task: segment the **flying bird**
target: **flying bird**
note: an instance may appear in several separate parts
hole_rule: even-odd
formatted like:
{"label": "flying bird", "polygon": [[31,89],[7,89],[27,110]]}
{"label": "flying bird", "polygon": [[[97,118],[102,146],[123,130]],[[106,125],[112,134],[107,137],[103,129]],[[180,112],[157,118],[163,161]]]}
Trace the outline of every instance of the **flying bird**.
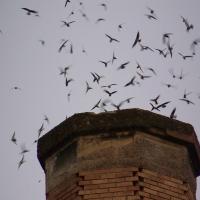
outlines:
{"label": "flying bird", "polygon": [[24,154],[30,151],[26,148],[26,147],[24,143],[20,145],[21,150],[20,154]]}
{"label": "flying bird", "polygon": [[107,90],[105,90],[103,91],[109,95],[109,97],[110,97],[118,91],[113,91],[111,92]]}
{"label": "flying bird", "polygon": [[16,86],[15,86],[10,89],[12,90],[22,90],[20,87]]}
{"label": "flying bird", "polygon": [[179,55],[185,60],[188,58],[192,58],[194,56],[192,55],[183,55],[182,53],[178,52]]}
{"label": "flying bird", "polygon": [[133,78],[131,78],[131,80],[123,86],[126,87],[127,87],[131,85],[134,86],[135,85],[135,81],[134,83],[136,76],[133,76]]}
{"label": "flying bird", "polygon": [[106,12],[107,10],[107,5],[104,3],[102,3],[99,5],[103,7]]}
{"label": "flying bird", "polygon": [[181,16],[182,20],[186,27],[186,31],[189,32],[191,28],[192,30],[194,28],[193,24],[189,24],[188,20],[185,18]]}
{"label": "flying bird", "polygon": [[49,119],[47,115],[44,115],[44,121],[48,122],[46,123],[49,124],[50,123]]}
{"label": "flying bird", "polygon": [[111,61],[110,60],[108,61],[100,61],[102,60],[98,61],[103,64],[104,64],[104,65],[106,68]]}
{"label": "flying bird", "polygon": [[67,65],[69,66],[63,68],[59,68],[60,70],[60,74],[58,75],[64,75],[64,77],[66,77],[67,71],[70,69],[71,65]]}
{"label": "flying bird", "polygon": [[24,157],[24,153],[21,159],[18,164],[18,170],[20,168],[23,163],[25,163]]}
{"label": "flying bird", "polygon": [[98,18],[95,23],[97,24],[97,23],[105,21],[105,18]]}
{"label": "flying bird", "polygon": [[112,37],[107,34],[105,34],[107,38],[108,36],[109,40],[110,44],[111,43],[115,41],[116,42],[121,42],[115,38]]}
{"label": "flying bird", "polygon": [[145,15],[148,19],[152,19],[157,20],[157,19],[154,15],[150,14],[145,14]]}
{"label": "flying bird", "polygon": [[118,70],[123,69],[127,68],[125,67],[131,62],[128,61],[124,63],[123,63],[117,68]]}
{"label": "flying bird", "polygon": [[68,79],[66,76],[66,80],[65,82],[66,88],[68,86],[71,81],[73,81],[73,79],[72,78]]}
{"label": "flying bird", "polygon": [[11,140],[13,143],[17,145],[17,140],[15,134],[15,130],[11,138]]}
{"label": "flying bird", "polygon": [[184,91],[183,98],[186,99],[188,98],[186,97],[192,93],[193,92],[186,92],[186,88]]}
{"label": "flying bird", "polygon": [[38,11],[36,11],[31,9],[25,8],[21,8],[24,10],[25,10],[27,15],[35,14],[35,16],[39,16],[39,15]]}
{"label": "flying bird", "polygon": [[111,103],[112,106],[118,110],[120,110],[121,106],[126,102],[122,101],[121,102],[117,104],[113,103]]}
{"label": "flying bird", "polygon": [[43,122],[41,126],[38,130],[38,138],[39,138],[41,134],[44,130],[44,126]]}
{"label": "flying bird", "polygon": [[100,75],[95,72],[93,73],[92,71],[91,74],[93,77],[93,82],[97,82],[99,84],[100,79],[104,77],[105,76]]}
{"label": "flying bird", "polygon": [[109,88],[109,89],[113,86],[118,85],[114,83],[111,84],[102,86],[100,87],[103,88]]}
{"label": "flying bird", "polygon": [[60,53],[65,46],[66,48],[66,42],[67,44],[68,40],[64,40],[64,41],[59,48],[58,52]]}
{"label": "flying bird", "polygon": [[157,106],[158,104],[158,100],[160,97],[160,95],[156,96],[154,99],[150,99],[150,101],[154,102]]}
{"label": "flying bird", "polygon": [[140,74],[142,73],[136,72],[140,77],[142,80],[147,79],[145,78],[150,78],[151,76]]}
{"label": "flying bird", "polygon": [[99,108],[101,100],[101,98],[92,108],[91,110],[96,109],[94,108]]}
{"label": "flying bird", "polygon": [[191,100],[184,98],[180,98],[182,99],[178,99],[185,102],[189,105],[190,104],[196,105],[194,103],[194,102],[191,101]]}
{"label": "flying bird", "polygon": [[117,58],[115,55],[114,51],[113,50],[112,61],[112,65]]}
{"label": "flying bird", "polygon": [[90,87],[88,82],[86,80],[86,93],[90,90],[94,88]]}
{"label": "flying bird", "polygon": [[178,117],[175,115],[176,109],[177,108],[174,108],[171,113],[170,116],[171,119],[176,119]]}
{"label": "flying bird", "polygon": [[69,2],[70,4],[70,0],[66,0],[65,3],[65,8]]}
{"label": "flying bird", "polygon": [[154,50],[148,46],[142,45],[140,42],[141,51],[148,50],[152,51],[153,53],[154,51]]}
{"label": "flying bird", "polygon": [[63,24],[63,26],[70,27],[72,23],[76,22],[77,21],[72,21],[68,22],[63,20],[61,21]]}
{"label": "flying bird", "polygon": [[132,46],[133,49],[135,45],[136,47],[136,44],[141,42],[140,34],[138,30],[138,32],[136,36],[135,40]]}
{"label": "flying bird", "polygon": [[166,44],[170,42],[170,36],[174,33],[164,33],[162,36],[163,45],[164,44]]}

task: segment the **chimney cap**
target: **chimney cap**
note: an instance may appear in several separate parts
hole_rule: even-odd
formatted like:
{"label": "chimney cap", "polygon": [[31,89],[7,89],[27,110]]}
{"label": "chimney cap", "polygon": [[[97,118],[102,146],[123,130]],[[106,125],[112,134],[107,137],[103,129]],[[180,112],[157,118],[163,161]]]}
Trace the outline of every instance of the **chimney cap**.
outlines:
{"label": "chimney cap", "polygon": [[131,109],[127,109],[115,111],[105,112],[97,114],[90,112],[74,114],[74,115],[67,119],[51,130],[39,139],[38,142],[37,155],[41,165],[44,169],[44,164],[46,159],[59,148],[73,139],[80,136],[85,135],[90,135],[101,134],[101,132],[114,133],[112,132],[131,130],[145,130],[147,133],[156,135],[157,136],[177,143],[182,144],[187,147],[189,152],[193,167],[195,175],[198,176],[200,175],[200,146],[196,135],[192,125],[158,114],[145,110],[135,108]]}

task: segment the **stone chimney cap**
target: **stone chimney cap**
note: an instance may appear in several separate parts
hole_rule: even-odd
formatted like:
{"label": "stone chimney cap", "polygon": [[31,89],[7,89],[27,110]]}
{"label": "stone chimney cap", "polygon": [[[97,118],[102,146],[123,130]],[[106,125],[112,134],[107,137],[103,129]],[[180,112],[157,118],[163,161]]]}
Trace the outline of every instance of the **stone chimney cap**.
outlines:
{"label": "stone chimney cap", "polygon": [[97,114],[90,112],[76,114],[67,119],[51,130],[39,139],[38,144],[37,152],[38,158],[43,168],[46,159],[59,148],[73,139],[80,136],[86,135],[90,135],[101,134],[101,132],[110,134],[114,134],[115,131],[138,130],[142,130],[146,132],[171,141],[187,146],[190,156],[194,170],[195,175],[198,176],[200,175],[200,147],[193,127],[189,124],[160,115],[146,110],[139,109],[133,108],[135,109],[126,109],[117,111],[105,112]]}

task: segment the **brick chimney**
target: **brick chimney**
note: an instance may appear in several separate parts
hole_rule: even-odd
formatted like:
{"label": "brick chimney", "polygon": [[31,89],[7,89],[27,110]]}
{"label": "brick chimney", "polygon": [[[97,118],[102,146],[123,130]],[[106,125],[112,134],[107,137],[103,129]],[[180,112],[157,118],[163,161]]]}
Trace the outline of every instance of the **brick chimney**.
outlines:
{"label": "brick chimney", "polygon": [[106,112],[98,114],[90,113],[86,113],[76,114],[64,121],[38,140],[38,158],[46,174],[46,194],[47,200],[77,200],[81,199],[108,200],[133,200],[137,199],[150,200],[195,200],[196,186],[196,178],[200,173],[200,147],[196,135],[192,126],[188,124],[157,114],[145,110],[137,109],[128,109],[112,112]]}

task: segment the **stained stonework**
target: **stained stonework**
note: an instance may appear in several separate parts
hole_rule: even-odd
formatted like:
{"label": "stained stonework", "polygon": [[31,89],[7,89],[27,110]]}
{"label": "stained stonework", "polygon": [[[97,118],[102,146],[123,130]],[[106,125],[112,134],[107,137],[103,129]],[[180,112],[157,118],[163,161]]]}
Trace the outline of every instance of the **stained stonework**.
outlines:
{"label": "stained stonework", "polygon": [[[159,176],[180,180],[182,184],[187,185],[192,196],[195,196],[196,188],[196,178],[200,172],[200,148],[194,131],[191,125],[140,109],[130,109],[120,111],[97,114],[89,113],[76,114],[59,125],[40,139],[38,145],[38,157],[46,173],[46,183],[47,199],[55,199],[55,191],[59,191],[59,185],[64,185],[73,189],[69,190],[63,189],[63,199],[74,199],[79,198],[88,199],[84,197],[85,193],[81,192],[84,188],[77,184],[84,178],[80,175],[82,171],[92,172],[97,171],[102,169],[107,170],[111,169],[115,170],[123,168],[126,172],[127,167],[131,168],[135,167],[139,174],[144,169]],[[126,196],[120,199],[135,199],[135,190],[139,187],[140,197],[149,199],[153,198],[152,191],[156,190],[159,186],[155,182],[153,188],[148,194],[148,189],[142,190],[142,188],[148,188],[150,183],[142,183],[143,185],[138,184],[137,187],[130,187],[132,191],[130,197]],[[113,196],[104,198],[118,199]],[[108,194],[113,189],[106,190]],[[96,199],[102,199],[97,195]],[[181,199],[174,196],[173,199]],[[144,181],[144,177],[139,179]]]}

